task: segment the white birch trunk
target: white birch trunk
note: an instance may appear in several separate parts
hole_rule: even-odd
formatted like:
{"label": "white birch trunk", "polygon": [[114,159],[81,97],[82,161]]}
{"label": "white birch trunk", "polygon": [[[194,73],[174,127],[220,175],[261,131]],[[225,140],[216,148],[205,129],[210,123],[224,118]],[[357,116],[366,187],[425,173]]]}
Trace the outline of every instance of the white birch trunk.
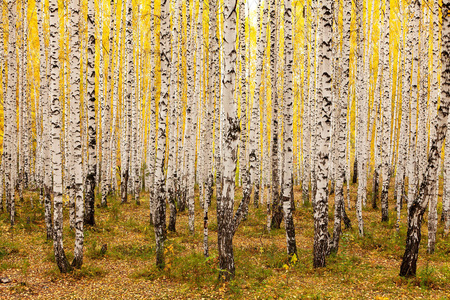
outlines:
{"label": "white birch trunk", "polygon": [[416,196],[418,180],[417,171],[416,135],[417,117],[418,87],[418,83],[419,55],[418,51],[419,43],[420,7],[420,3],[418,0],[414,0],[411,4],[412,21],[410,26],[411,30],[410,37],[407,39],[411,46],[412,52],[412,71],[411,78],[412,82],[411,91],[410,112],[411,116],[410,121],[410,143],[408,169],[408,212],[414,199]]}
{"label": "white birch trunk", "polygon": [[390,24],[389,26],[390,18],[390,0],[385,0],[385,25],[383,41],[383,48],[384,52],[383,63],[383,87],[382,110],[383,122],[382,145],[382,176],[383,180],[381,198],[382,221],[387,222],[389,217],[388,210],[388,192],[390,180],[390,154],[389,150],[391,129],[390,131],[391,123],[392,85],[390,67],[390,51],[389,42]]}
{"label": "white birch trunk", "polygon": [[319,38],[319,49],[320,53],[319,72],[320,73],[317,106],[320,110],[318,117],[318,127],[317,148],[318,152],[317,156],[318,160],[317,165],[317,190],[314,202],[314,257],[313,264],[315,268],[319,267],[323,267],[327,264],[325,260],[328,249],[328,187],[329,148],[330,138],[331,112],[332,102],[331,104],[332,72],[331,66],[332,54],[331,42],[332,40],[332,19],[333,1],[324,1],[321,5],[321,20],[320,25],[322,28],[322,34]]}
{"label": "white birch trunk", "polygon": [[284,0],[284,11],[285,35],[284,39],[285,43],[284,48],[285,53],[284,72],[284,120],[285,138],[283,143],[284,147],[283,177],[282,196],[282,201],[286,231],[287,249],[289,258],[290,258],[297,254],[295,234],[295,228],[292,213],[293,209],[291,205],[293,178],[293,101],[292,80],[293,74],[292,70],[293,58],[292,31],[292,5],[291,0]]}
{"label": "white birch trunk", "polygon": [[[113,64],[113,50],[115,30],[115,7],[114,0],[111,0],[110,5],[111,12],[110,15],[109,47],[107,81],[108,87],[106,100],[104,101],[102,122],[102,163],[101,190],[102,197],[101,204],[103,207],[107,206],[107,197],[111,190],[111,165],[110,161],[111,155],[110,143],[111,137],[111,130],[110,117],[111,113],[110,108],[111,98],[113,98],[113,82],[112,78]],[[114,131],[114,126],[112,130]]]}
{"label": "white birch trunk", "polygon": [[356,206],[356,213],[360,237],[364,235],[364,223],[362,217],[362,206],[366,201],[367,194],[366,189],[365,180],[367,164],[366,163],[366,156],[365,154],[367,138],[367,113],[365,102],[362,98],[362,91],[363,61],[363,30],[362,25],[363,11],[363,4],[362,0],[358,0],[356,3],[358,29],[357,38],[357,71],[356,94],[358,113],[357,122],[358,122],[356,146],[357,151],[358,175],[358,186]]}
{"label": "white birch trunk", "polygon": [[50,20],[49,18],[50,28],[49,53],[50,65],[50,83],[49,98],[51,101],[52,141],[51,145],[53,172],[54,220],[53,245],[56,262],[61,273],[69,272],[71,268],[65,255],[63,244],[63,222],[62,165],[62,160],[60,139],[61,127],[61,107],[59,97],[60,96],[59,87],[59,27],[58,4],[56,0],[50,0],[49,4]]}
{"label": "white birch trunk", "polygon": [[81,268],[83,262],[84,226],[84,210],[82,164],[81,141],[80,128],[81,130],[80,117],[80,56],[81,52],[80,49],[79,28],[80,0],[72,0],[70,4],[70,76],[71,112],[70,116],[71,120],[71,136],[74,148],[72,149],[73,161],[74,181],[72,186],[73,190],[75,207],[75,238],[74,259],[72,263],[73,267],[77,268]]}
{"label": "white birch trunk", "polygon": [[10,215],[10,223],[12,227],[15,222],[15,201],[14,197],[15,185],[15,175],[17,171],[15,162],[17,161],[16,142],[17,137],[16,102],[17,90],[16,92],[17,80],[17,76],[16,72],[17,68],[16,47],[16,38],[17,34],[16,19],[17,5],[16,1],[8,1],[8,14],[9,26],[8,49],[8,80],[6,97],[4,104],[5,125],[4,132],[3,156],[1,161],[5,160],[4,166],[5,174],[5,196],[7,211]]}
{"label": "white birch trunk", "polygon": [[95,4],[91,1],[88,2],[87,25],[88,36],[87,49],[87,83],[86,88],[87,94],[85,100],[87,103],[87,123],[88,145],[88,156],[86,180],[86,191],[84,223],[91,226],[95,225],[94,211],[95,211],[95,193],[97,164],[97,154],[96,150],[97,144],[96,118],[95,113],[95,104],[96,100],[95,89],[95,13]]}
{"label": "white birch trunk", "polygon": [[[166,138],[167,130],[166,126],[167,106],[169,98],[170,80],[171,54],[170,27],[170,20],[169,16],[170,8],[170,0],[163,0],[161,3],[161,33],[160,41],[161,63],[161,91],[159,103],[159,119],[157,149],[155,175],[155,198],[156,202],[155,219],[156,260],[157,268],[164,269],[164,241],[166,237],[166,190],[164,165],[166,153]],[[128,0],[130,5],[129,12],[131,12],[131,0]]]}
{"label": "white birch trunk", "polygon": [[236,0],[226,0],[224,3],[224,33],[223,37],[224,51],[224,64],[223,95],[222,102],[225,116],[224,129],[223,152],[223,180],[222,193],[217,205],[218,231],[218,242],[220,277],[224,280],[229,280],[233,278],[235,273],[235,268],[232,242],[234,233],[233,226],[233,210],[234,198],[235,178],[239,132],[239,120],[237,116],[237,111],[234,99],[235,92],[236,62],[236,39],[237,35],[236,28]]}
{"label": "white birch trunk", "polygon": [[[402,78],[402,89],[401,93],[402,95],[401,99],[402,103],[402,112],[400,130],[400,137],[398,151],[398,159],[396,179],[397,183],[396,186],[397,200],[396,207],[397,215],[396,230],[399,231],[401,215],[402,200],[403,200],[406,171],[406,167],[408,151],[408,135],[409,115],[410,87],[411,65],[411,60],[412,58],[410,44],[407,39],[403,44],[403,38],[401,38],[400,45],[404,46],[404,51],[402,56],[404,57],[403,62],[400,67]],[[410,12],[408,7],[405,14],[406,18],[403,22],[405,25],[401,28],[408,28],[409,18]],[[402,13],[400,15],[404,17]]]}
{"label": "white birch trunk", "polygon": [[[169,231],[175,232],[176,218],[176,188],[178,185],[178,173],[176,164],[177,120],[178,72],[178,40],[179,28],[178,15],[176,12],[172,18],[173,24],[172,33],[171,37],[172,41],[172,55],[170,73],[170,82],[171,90],[169,106],[170,110],[169,125],[169,151],[167,173],[167,194],[170,206],[170,215],[168,227]],[[180,8],[180,1],[175,0],[174,7],[174,11],[177,12]]]}

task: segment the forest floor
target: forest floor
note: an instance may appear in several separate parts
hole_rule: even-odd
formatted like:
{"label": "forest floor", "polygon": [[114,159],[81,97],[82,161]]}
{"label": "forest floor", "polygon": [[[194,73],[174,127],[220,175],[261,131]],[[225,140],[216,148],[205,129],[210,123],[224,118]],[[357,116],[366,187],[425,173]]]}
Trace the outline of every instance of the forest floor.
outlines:
{"label": "forest floor", "polygon": [[[162,272],[155,268],[153,227],[149,223],[148,195],[142,194],[140,206],[131,200],[122,206],[117,199],[110,198],[108,208],[96,208],[96,226],[85,228],[85,255],[83,268],[66,275],[59,274],[54,258],[52,242],[46,240],[43,206],[38,203],[38,194],[30,191],[26,193],[25,201],[17,203],[17,221],[14,229],[10,227],[6,213],[0,214],[0,277],[9,277],[13,282],[0,285],[0,299],[209,299],[450,299],[450,237],[443,237],[442,223],[439,227],[435,254],[426,254],[427,232],[427,222],[423,223],[422,240],[419,256],[417,278],[406,279],[398,276],[406,235],[406,209],[402,210],[402,225],[398,235],[395,229],[394,199],[390,198],[390,222],[382,224],[380,210],[373,210],[369,202],[363,212],[365,237],[359,237],[354,209],[346,210],[354,226],[350,229],[344,229],[338,253],[329,257],[325,268],[314,269],[312,265],[313,231],[312,206],[300,204],[301,192],[296,186],[294,194],[297,205],[294,215],[298,252],[298,259],[295,263],[287,261],[284,229],[273,230],[269,233],[265,230],[266,218],[265,207],[256,209],[251,205],[248,219],[241,224],[234,239],[236,278],[227,284],[218,281],[217,228],[214,199],[210,214],[210,258],[203,258],[203,225],[202,210],[197,202],[196,209],[196,231],[194,236],[189,235],[187,211],[177,215],[177,233],[169,233],[165,244],[166,267]],[[67,207],[65,213],[64,244],[69,261],[73,256],[74,234],[68,227]],[[330,200],[330,233],[333,225],[333,195]],[[351,196],[353,207],[356,194],[356,185],[351,187]],[[100,248],[107,243],[107,251],[103,255]],[[30,206],[30,197],[35,202],[34,210]],[[235,198],[240,200],[241,194],[239,189]]]}

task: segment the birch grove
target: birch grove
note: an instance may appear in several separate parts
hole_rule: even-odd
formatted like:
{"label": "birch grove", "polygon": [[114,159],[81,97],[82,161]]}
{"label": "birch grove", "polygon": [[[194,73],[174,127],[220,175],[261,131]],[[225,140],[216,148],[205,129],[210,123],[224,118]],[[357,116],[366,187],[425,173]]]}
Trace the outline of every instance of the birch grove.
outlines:
{"label": "birch grove", "polygon": [[[403,256],[399,276],[416,276],[422,236],[422,224],[426,224],[426,248],[429,255],[443,250],[450,231],[450,136],[447,132],[450,95],[450,45],[449,0],[374,1],[216,0],[106,1],[8,0],[0,5],[0,100],[0,214],[12,229],[39,224],[45,238],[52,241],[56,265],[61,273],[81,272],[84,261],[100,254],[93,233],[116,230],[126,222],[143,226],[135,231],[146,233],[145,242],[151,244],[145,251],[155,255],[158,272],[169,272],[174,263],[173,245],[181,236],[199,244],[191,251],[201,251],[206,263],[215,262],[219,281],[230,281],[240,274],[235,270],[245,263],[234,259],[254,248],[264,254],[266,241],[272,241],[283,232],[283,267],[288,275],[299,259],[312,259],[312,268],[324,268],[333,252],[332,264],[352,241],[378,249],[386,246],[372,240],[379,230],[391,239],[401,239]],[[106,214],[113,214],[114,227],[108,227]],[[238,240],[251,246],[235,251]],[[73,255],[62,241],[74,243]],[[145,213],[145,225],[137,212]],[[155,237],[147,234],[151,227]],[[259,238],[261,245],[251,244]],[[132,214],[127,220],[122,214]],[[314,229],[310,233],[304,224]]]}

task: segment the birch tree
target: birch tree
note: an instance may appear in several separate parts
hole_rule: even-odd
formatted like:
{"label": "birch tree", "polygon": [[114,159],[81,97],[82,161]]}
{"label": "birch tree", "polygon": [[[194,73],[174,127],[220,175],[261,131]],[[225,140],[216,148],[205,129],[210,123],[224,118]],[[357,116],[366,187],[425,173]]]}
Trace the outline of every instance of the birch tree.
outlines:
{"label": "birch tree", "polygon": [[[134,81],[134,70],[133,47],[132,20],[132,4],[130,0],[128,0],[126,4],[126,74],[126,99],[124,102],[124,117],[125,121],[122,125],[123,145],[123,160],[121,174],[121,199],[122,203],[127,202],[130,174],[130,162],[132,119],[132,108],[134,87],[133,89]],[[122,150],[122,143],[121,148]]]}
{"label": "birch tree", "polygon": [[80,124],[80,56],[81,52],[80,49],[79,28],[80,0],[72,0],[70,3],[70,60],[70,83],[71,105],[70,118],[73,125],[71,134],[74,150],[73,148],[74,178],[73,193],[75,197],[75,238],[74,259],[71,265],[76,268],[81,268],[83,262],[84,224],[83,178],[82,173],[82,162]]}
{"label": "birch tree", "polygon": [[[170,107],[169,128],[169,150],[167,174],[167,191],[170,207],[170,213],[168,230],[175,232],[176,218],[176,187],[178,184],[178,180],[176,167],[176,148],[177,126],[177,112],[178,66],[178,36],[179,32],[178,15],[176,12],[173,17],[173,25],[171,38],[173,42],[172,45],[172,54],[170,74],[170,82],[171,90],[169,106]],[[175,0],[174,9],[177,12],[180,8],[180,4],[178,0]]]}
{"label": "birch tree", "polygon": [[[156,204],[154,225],[156,245],[156,264],[158,268],[163,269],[165,265],[164,258],[164,243],[166,236],[166,196],[165,173],[164,165],[166,153],[166,137],[167,131],[166,126],[167,106],[169,98],[170,78],[171,56],[170,23],[169,13],[170,13],[170,0],[163,0],[161,3],[161,35],[160,40],[161,62],[161,91],[159,105],[159,119],[157,149],[155,175],[155,198]],[[129,0],[129,5],[131,10],[131,0]]]}
{"label": "birch tree", "polygon": [[62,160],[60,139],[61,127],[61,109],[59,97],[59,27],[58,4],[56,0],[49,0],[49,10],[50,14],[49,19],[50,28],[49,51],[50,67],[49,97],[51,101],[52,141],[51,145],[53,172],[54,222],[53,243],[56,262],[61,273],[66,273],[72,269],[66,257],[63,245],[63,229],[62,172]]}
{"label": "birch tree", "polygon": [[[220,60],[219,53],[219,46],[217,32],[217,0],[213,0],[209,2],[209,73],[209,80],[208,91],[209,95],[208,102],[208,113],[207,117],[208,121],[207,136],[207,141],[212,141],[213,120],[215,113],[214,109],[219,110],[219,107],[214,108],[215,102],[218,107],[220,95],[220,89],[218,85],[219,81],[219,64]],[[214,177],[212,162],[213,157],[212,144],[208,142],[209,146],[205,148],[208,163],[207,167],[206,198],[204,205],[204,255],[205,257],[209,256],[208,235],[208,222],[209,220],[208,211],[212,196],[212,188]],[[219,135],[219,129],[217,125],[214,131],[215,135]],[[220,142],[221,141],[214,140],[220,143]]]}
{"label": "birch tree", "polygon": [[[397,169],[396,179],[397,185],[396,189],[397,197],[397,201],[396,205],[397,215],[396,229],[399,230],[401,214],[402,199],[404,192],[404,185],[406,173],[406,166],[408,151],[408,134],[409,112],[409,107],[410,95],[409,91],[410,87],[411,65],[412,55],[409,40],[407,39],[404,44],[404,50],[403,54],[404,58],[404,63],[400,65],[401,70],[402,80],[402,112],[400,130],[400,134]],[[410,32],[408,24],[410,12],[408,6],[405,13],[406,19],[404,22],[406,24],[401,28],[408,28],[408,33]],[[400,44],[404,43],[402,38]]]}
{"label": "birch tree", "polygon": [[277,66],[278,55],[277,51],[278,47],[277,30],[277,13],[276,0],[272,0],[270,6],[270,67],[271,89],[272,115],[271,137],[272,143],[271,145],[272,149],[271,157],[272,155],[272,174],[271,178],[272,182],[271,187],[272,207],[271,218],[270,220],[271,228],[280,228],[283,216],[283,210],[280,202],[279,179],[279,171],[278,167],[279,163],[278,152],[278,109],[279,103],[278,105]]}
{"label": "birch tree", "polygon": [[7,212],[10,214],[10,223],[12,227],[15,222],[15,198],[14,200],[16,166],[15,162],[17,161],[16,144],[17,129],[16,114],[16,95],[17,76],[16,72],[17,68],[16,47],[16,39],[17,33],[16,22],[17,2],[13,0],[8,2],[8,16],[9,26],[8,49],[8,82],[6,98],[4,103],[5,111],[4,147],[2,161],[5,160],[4,166],[5,174],[5,196]]}
{"label": "birch tree", "polygon": [[107,98],[104,102],[102,122],[103,120],[102,133],[102,163],[101,190],[102,199],[101,200],[101,204],[104,208],[107,204],[107,196],[109,195],[111,188],[111,178],[110,157],[111,159],[110,138],[111,134],[110,129],[111,124],[110,123],[110,100],[113,95],[113,82],[112,78],[113,64],[113,50],[115,30],[115,5],[114,0],[111,0],[110,5],[111,12],[110,15],[110,23],[109,46],[109,53],[107,77],[108,90],[107,91]]}
{"label": "birch tree", "polygon": [[[337,118],[337,138],[336,142],[337,152],[336,163],[337,170],[335,188],[335,197],[334,226],[332,239],[329,246],[329,252],[338,252],[339,242],[341,231],[341,223],[345,213],[344,192],[344,188],[346,160],[345,160],[347,141],[346,142],[347,132],[347,111],[349,79],[350,57],[350,35],[351,13],[351,2],[343,1],[343,36],[342,59],[342,70],[341,93],[337,105],[337,110],[336,114]],[[350,197],[349,193],[346,197]]]}
{"label": "birch tree", "polygon": [[314,267],[324,267],[326,263],[325,259],[328,248],[328,187],[328,170],[330,134],[331,116],[331,88],[332,72],[331,68],[332,52],[331,46],[332,34],[332,17],[333,1],[324,1],[321,7],[321,19],[320,26],[322,26],[322,35],[319,43],[320,59],[319,68],[320,72],[318,96],[318,101],[317,105],[320,110],[318,117],[318,127],[319,133],[317,143],[318,148],[317,177],[317,191],[315,196],[314,207],[314,258],[313,263]]}
{"label": "birch tree", "polygon": [[222,103],[225,117],[224,124],[223,154],[222,183],[222,192],[217,204],[218,242],[220,278],[225,281],[231,280],[235,275],[235,267],[233,251],[233,237],[239,225],[243,218],[247,203],[242,200],[235,214],[233,209],[234,203],[236,162],[237,160],[237,150],[240,128],[236,105],[234,99],[235,92],[236,66],[236,40],[237,36],[236,25],[236,13],[237,1],[233,0],[225,0],[223,14],[224,22],[223,47],[224,55],[224,69]]}
{"label": "birch tree", "polygon": [[388,192],[390,179],[389,168],[390,168],[389,153],[390,130],[391,124],[391,102],[392,90],[391,79],[390,64],[389,60],[390,56],[389,40],[390,26],[389,24],[390,20],[390,0],[385,0],[385,18],[383,44],[384,53],[383,70],[383,98],[382,102],[383,118],[382,150],[383,154],[382,161],[382,176],[383,180],[381,197],[382,215],[382,221],[387,222],[389,217],[388,212]]}
{"label": "birch tree", "polygon": [[87,97],[88,139],[88,158],[86,180],[85,210],[84,223],[91,226],[95,225],[94,211],[96,178],[97,167],[96,146],[97,148],[96,136],[97,134],[96,129],[95,106],[96,99],[95,92],[95,3],[92,1],[88,1],[87,26],[88,34],[87,53]]}
{"label": "birch tree", "polygon": [[284,115],[285,139],[283,144],[284,146],[283,176],[282,199],[285,224],[286,229],[287,249],[289,258],[290,258],[297,254],[295,235],[295,228],[292,213],[292,208],[291,204],[293,179],[293,101],[292,80],[293,74],[292,70],[293,58],[292,33],[292,7],[291,0],[286,0],[284,1],[285,43],[285,63],[284,74],[285,78],[284,83],[284,102],[285,100]]}

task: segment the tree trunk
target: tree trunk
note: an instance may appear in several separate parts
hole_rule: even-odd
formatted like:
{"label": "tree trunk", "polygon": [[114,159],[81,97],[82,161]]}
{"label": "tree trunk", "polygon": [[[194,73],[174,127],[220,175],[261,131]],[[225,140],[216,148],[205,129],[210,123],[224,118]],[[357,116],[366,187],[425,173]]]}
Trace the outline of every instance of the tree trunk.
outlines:
{"label": "tree trunk", "polygon": [[[433,59],[430,93],[430,101],[429,105],[431,113],[430,114],[433,118],[430,124],[430,135],[433,136],[435,126],[434,122],[436,113],[437,111],[439,95],[439,84],[438,80],[439,64],[439,59],[440,55],[439,50],[439,37],[440,33],[439,18],[439,2],[434,0],[433,12],[432,10],[433,24]],[[438,221],[437,207],[439,190],[439,180],[437,180],[433,192],[433,196],[430,200],[430,207],[428,227],[428,252],[433,253],[435,249],[436,236]],[[444,209],[444,202],[443,204],[443,211]],[[445,224],[444,226],[444,232],[445,230]]]}
{"label": "tree trunk", "polygon": [[235,268],[233,250],[233,211],[237,149],[240,127],[236,111],[237,111],[234,99],[235,92],[236,62],[236,12],[237,0],[226,0],[224,3],[224,32],[223,36],[224,66],[223,91],[222,101],[225,118],[224,127],[225,131],[224,135],[222,152],[223,162],[223,169],[222,192],[220,200],[217,204],[218,238],[219,264],[220,273],[219,278],[225,281],[231,280],[235,274]]}
{"label": "tree trunk", "polygon": [[358,0],[356,3],[358,29],[357,36],[357,72],[356,93],[357,108],[358,118],[357,117],[358,126],[356,140],[357,145],[356,148],[358,150],[357,155],[357,161],[355,158],[355,163],[357,163],[358,186],[356,206],[356,214],[358,222],[359,232],[360,236],[364,236],[364,223],[362,217],[362,206],[366,201],[367,194],[365,180],[367,163],[365,154],[367,138],[367,119],[367,105],[363,105],[365,101],[362,98],[363,71],[364,67],[363,60],[364,34],[363,25],[363,0]]}
{"label": "tree trunk", "polygon": [[255,207],[259,207],[260,195],[259,187],[260,185],[260,131],[260,100],[262,83],[264,56],[265,52],[266,30],[267,26],[263,17],[263,22],[261,25],[261,6],[265,6],[264,1],[261,1],[258,6],[257,13],[258,19],[257,23],[258,27],[257,50],[256,75],[256,83],[254,92],[251,123],[250,130],[250,151],[249,155],[250,169],[250,178],[255,188],[254,195],[254,203]]}
{"label": "tree trunk", "polygon": [[383,222],[387,222],[389,217],[388,210],[388,193],[390,178],[390,154],[389,149],[391,129],[390,131],[391,123],[392,86],[390,68],[390,51],[389,42],[390,24],[389,26],[390,18],[390,0],[385,0],[385,24],[383,44],[384,51],[383,66],[383,97],[382,101],[383,123],[382,146],[382,177],[383,179],[381,197],[381,211],[382,215],[381,219]]}
{"label": "tree trunk", "polygon": [[[170,11],[170,1],[164,0],[161,3],[161,36],[160,40],[161,62],[161,91],[159,103],[159,119],[157,149],[155,175],[155,198],[156,202],[155,221],[156,259],[156,264],[158,268],[163,269],[165,265],[164,256],[164,242],[166,238],[166,192],[164,163],[166,154],[166,142],[167,130],[166,126],[167,106],[169,98],[170,78],[171,56],[170,23],[169,15]],[[128,0],[130,5],[129,12],[131,17],[131,0]]]}
{"label": "tree trunk", "polygon": [[342,75],[341,88],[342,92],[337,105],[336,119],[337,125],[337,155],[336,159],[337,169],[335,188],[335,201],[334,224],[333,235],[330,244],[328,252],[332,252],[336,253],[338,251],[341,232],[341,224],[345,214],[344,189],[346,159],[347,133],[347,111],[349,78],[350,58],[350,34],[351,12],[351,3],[344,1],[343,16],[344,23],[343,32],[343,40],[344,42],[342,52]]}
{"label": "tree trunk", "polygon": [[53,243],[56,262],[61,273],[65,273],[70,271],[71,267],[65,255],[63,244],[63,222],[62,167],[62,160],[60,140],[61,126],[61,109],[59,97],[59,29],[58,4],[56,0],[49,0],[49,6],[50,16],[49,20],[50,30],[49,50],[50,58],[50,92],[49,99],[51,99],[52,131],[52,145],[53,185],[54,207],[54,222]]}
{"label": "tree trunk", "polygon": [[283,97],[285,102],[284,113],[284,125],[285,131],[284,150],[285,158],[283,164],[283,176],[282,199],[287,241],[287,250],[289,258],[290,258],[297,254],[295,234],[295,228],[292,213],[293,208],[291,204],[291,196],[293,184],[292,178],[293,174],[293,101],[292,80],[293,74],[292,69],[293,57],[292,34],[292,7],[291,0],[284,0],[284,9],[285,35],[284,39],[285,43],[284,84],[284,95]]}
{"label": "tree trunk", "polygon": [[[209,257],[208,232],[208,223],[209,219],[208,214],[208,210],[211,203],[214,176],[213,167],[213,156],[212,142],[214,105],[215,101],[217,106],[220,95],[216,90],[219,91],[218,85],[219,79],[219,48],[217,30],[217,0],[213,0],[209,2],[209,49],[209,80],[208,91],[209,95],[208,102],[207,120],[208,124],[206,141],[207,145],[205,148],[207,160],[206,200],[204,204],[204,220],[203,224],[204,230],[204,256]],[[219,134],[217,126],[216,125],[215,134]]]}
{"label": "tree trunk", "polygon": [[91,226],[95,226],[95,219],[94,215],[95,211],[95,193],[97,165],[96,149],[97,145],[97,139],[95,109],[96,96],[95,95],[95,5],[92,1],[88,3],[87,26],[88,31],[87,56],[87,99],[88,137],[88,158],[86,180],[85,210],[84,223]]}
{"label": "tree trunk", "polygon": [[[168,230],[174,232],[176,231],[176,187],[178,186],[178,182],[176,160],[176,148],[177,126],[177,104],[178,88],[177,84],[178,78],[178,36],[179,32],[178,15],[176,12],[173,17],[172,42],[172,47],[173,51],[172,56],[172,60],[170,72],[170,84],[171,88],[170,99],[169,136],[169,151],[167,173],[167,192],[170,208],[170,215],[169,219]],[[176,0],[174,11],[177,12],[180,8],[179,1]]]}
{"label": "tree trunk", "polygon": [[80,0],[72,0],[70,4],[70,77],[71,109],[70,114],[73,133],[72,131],[71,134],[73,145],[72,155],[73,155],[74,178],[73,193],[75,197],[74,201],[75,205],[75,238],[74,259],[71,265],[76,268],[81,268],[83,262],[84,224],[84,210],[83,187],[82,164],[80,125],[80,64],[80,50],[79,27]]}
{"label": "tree trunk", "polygon": [[[154,223],[154,215],[156,202],[155,201],[155,190],[154,186],[155,180],[154,176],[155,172],[156,146],[156,83],[155,68],[151,68],[150,73],[150,86],[151,96],[150,111],[149,134],[147,144],[147,154],[148,180],[146,185],[149,191],[150,217],[150,224]],[[155,63],[154,61],[156,50],[154,33],[150,32],[150,64],[152,67]],[[150,5],[152,14],[151,17],[151,26],[155,28],[155,12],[154,1],[152,1]]]}
{"label": "tree trunk", "polygon": [[421,6],[420,1],[414,0],[411,4],[412,21],[408,33],[409,36],[407,40],[412,50],[412,58],[411,90],[410,113],[411,116],[410,121],[410,147],[409,151],[408,174],[408,213],[416,195],[418,179],[417,172],[416,134],[417,118],[418,86],[419,52],[418,54],[419,42],[419,31]]}
{"label": "tree trunk", "polygon": [[107,197],[111,190],[111,165],[110,160],[111,156],[110,147],[111,134],[110,127],[111,126],[110,117],[111,112],[110,109],[111,98],[113,98],[113,79],[112,81],[113,50],[115,30],[115,7],[114,0],[111,0],[110,5],[111,12],[110,19],[109,49],[108,70],[107,72],[108,84],[107,96],[104,102],[102,117],[102,163],[101,190],[102,199],[101,200],[101,205],[106,208],[107,204]]}
{"label": "tree trunk", "polygon": [[279,166],[278,149],[279,145],[278,136],[278,99],[277,76],[278,71],[277,67],[278,53],[278,37],[277,22],[278,18],[276,0],[272,0],[270,6],[270,72],[271,84],[272,120],[271,135],[272,145],[271,143],[272,151],[271,155],[272,157],[271,195],[272,199],[271,215],[271,228],[280,228],[283,217],[283,213],[280,196],[279,181]]}
{"label": "tree trunk", "polygon": [[450,154],[449,156],[450,150],[450,134],[447,134],[445,142],[445,147],[444,168],[444,181],[442,205],[442,211],[444,226],[444,235],[448,235],[450,231]]}
{"label": "tree trunk", "polygon": [[315,268],[323,267],[327,264],[325,260],[328,249],[328,192],[327,188],[328,184],[329,150],[331,122],[331,90],[332,86],[331,82],[332,68],[331,70],[332,50],[331,44],[332,38],[333,1],[327,1],[321,4],[321,15],[320,26],[322,26],[322,34],[319,41],[320,60],[319,67],[320,72],[317,107],[321,110],[318,116],[318,133],[317,141],[318,151],[317,156],[318,160],[317,165],[317,190],[314,203],[314,257],[313,264]]}
{"label": "tree trunk", "polygon": [[3,156],[2,161],[5,160],[4,168],[5,170],[5,196],[7,212],[10,214],[10,223],[12,227],[15,222],[15,201],[14,197],[15,185],[15,175],[17,171],[16,165],[15,163],[17,159],[16,144],[17,137],[16,102],[16,98],[17,94],[16,90],[17,82],[17,73],[16,42],[17,28],[16,19],[17,5],[17,1],[8,1],[8,14],[9,26],[8,49],[8,81],[7,92],[4,103],[4,116],[5,120],[4,125],[4,133]]}
{"label": "tree trunk", "polygon": [[[51,181],[51,161],[49,144],[51,143],[50,136],[50,121],[51,117],[49,109],[50,105],[48,98],[49,87],[48,84],[48,61],[46,54],[47,47],[45,42],[46,36],[43,29],[44,17],[43,13],[45,4],[39,0],[36,3],[39,38],[40,52],[40,83],[39,98],[42,109],[42,156],[43,168],[42,193],[45,210],[44,214],[47,234],[47,240],[51,240],[53,235],[53,229],[51,215],[51,193],[50,189]],[[4,164],[4,158],[1,163]]]}
{"label": "tree trunk", "polygon": [[[405,47],[404,55],[404,63],[400,64],[402,79],[402,106],[401,108],[402,112],[400,130],[397,171],[396,178],[397,182],[396,186],[397,200],[396,206],[397,214],[396,229],[399,230],[401,214],[401,209],[405,183],[404,181],[406,174],[406,166],[408,154],[408,131],[409,115],[410,87],[411,65],[411,60],[412,58],[410,44],[407,39],[404,44],[402,36],[400,44]],[[408,7],[405,14],[406,18],[402,27],[402,29],[409,27],[408,23],[410,12]],[[399,14],[403,17],[403,13]]]}

